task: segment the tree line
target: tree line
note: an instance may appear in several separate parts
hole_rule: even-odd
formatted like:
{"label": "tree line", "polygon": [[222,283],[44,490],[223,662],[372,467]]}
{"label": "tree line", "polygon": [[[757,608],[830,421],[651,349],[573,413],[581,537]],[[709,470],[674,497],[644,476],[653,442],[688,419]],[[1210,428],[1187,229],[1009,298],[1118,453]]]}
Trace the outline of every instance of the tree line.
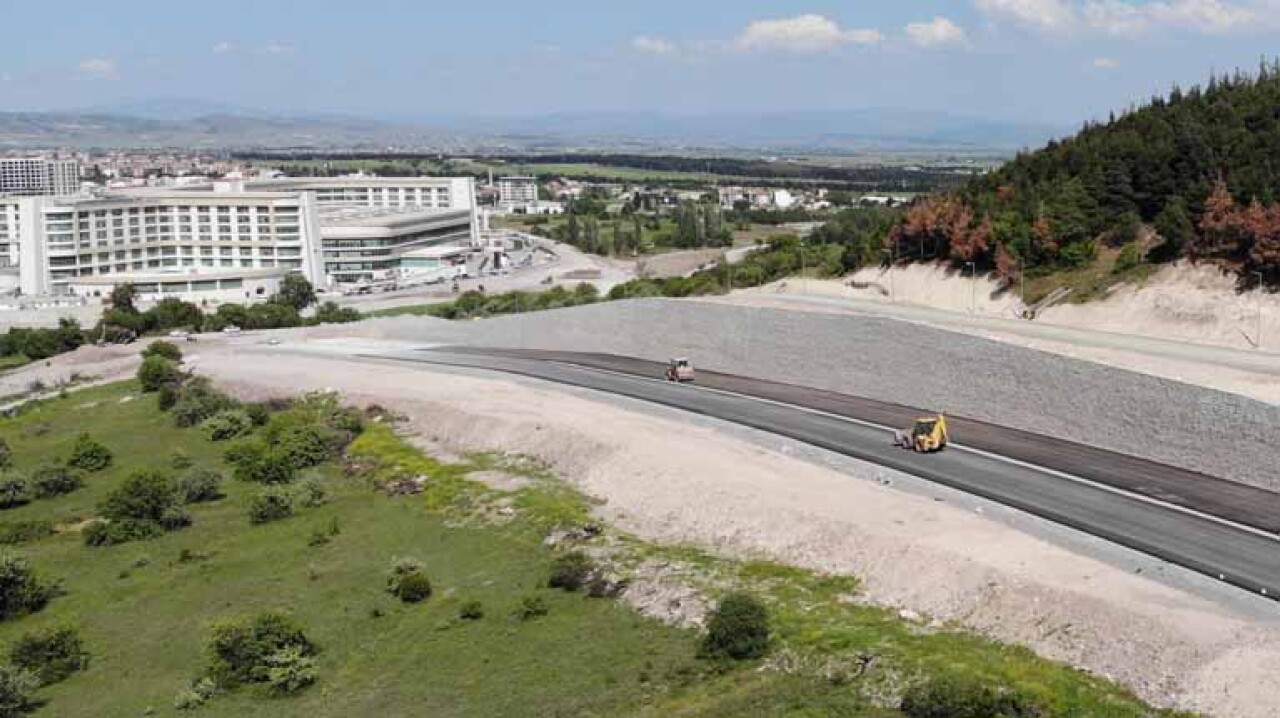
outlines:
{"label": "tree line", "polygon": [[[1046,273],[1091,263],[1102,246],[1124,248],[1141,243],[1128,253],[1156,263],[1187,256],[1218,261],[1248,277],[1260,271],[1270,284],[1280,281],[1280,211],[1277,207],[1280,162],[1280,63],[1263,63],[1256,74],[1235,73],[1186,90],[1176,87],[1168,94],[1100,123],[1089,123],[1075,136],[1019,156],[993,173],[974,179],[956,192],[918,200],[889,234],[885,244],[897,256],[913,256],[920,251],[959,263],[970,262],[1012,277],[1023,267],[1030,273]],[[1145,227],[1154,231],[1154,240],[1142,241]]]}

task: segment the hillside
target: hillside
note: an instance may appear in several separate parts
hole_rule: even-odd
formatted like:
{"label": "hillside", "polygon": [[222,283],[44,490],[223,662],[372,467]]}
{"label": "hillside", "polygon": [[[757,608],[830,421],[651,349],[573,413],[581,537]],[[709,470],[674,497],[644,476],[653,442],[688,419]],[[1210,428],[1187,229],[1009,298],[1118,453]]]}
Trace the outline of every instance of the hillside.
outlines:
{"label": "hillside", "polygon": [[1280,171],[1280,65],[1262,65],[1257,74],[1212,78],[1207,86],[1179,89],[1104,123],[1088,125],[1076,136],[1021,155],[995,172],[974,180],[957,192],[919,201],[889,236],[888,245],[901,257],[941,257],[959,265],[973,262],[1009,279],[1017,276],[1021,264],[1030,278],[1068,271],[1104,268],[1106,272],[1123,274],[1149,263],[1167,262],[1183,256],[1223,263],[1250,284],[1260,272],[1270,285],[1280,281],[1280,208],[1276,204]]}

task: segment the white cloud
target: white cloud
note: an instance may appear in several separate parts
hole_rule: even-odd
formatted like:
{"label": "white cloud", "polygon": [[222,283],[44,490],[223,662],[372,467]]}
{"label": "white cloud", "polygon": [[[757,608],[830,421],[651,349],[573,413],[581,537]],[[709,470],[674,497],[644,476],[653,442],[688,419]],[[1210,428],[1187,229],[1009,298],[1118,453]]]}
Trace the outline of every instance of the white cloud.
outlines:
{"label": "white cloud", "polygon": [[738,37],[736,44],[738,48],[746,51],[767,50],[777,50],[806,53],[828,51],[849,44],[876,44],[883,40],[882,33],[873,29],[845,29],[829,18],[814,13],[787,18],[752,21]]}
{"label": "white cloud", "polygon": [[107,58],[89,58],[81,61],[78,66],[78,69],[81,74],[89,77],[105,79],[116,79],[118,76],[118,70],[115,61]]}
{"label": "white cloud", "polygon": [[1258,19],[1258,13],[1253,9],[1224,0],[1162,0],[1140,4],[1133,4],[1118,0],[1089,0],[1084,7],[1084,19],[1089,28],[1114,35],[1135,35],[1156,27],[1175,27],[1219,34],[1247,28]]}
{"label": "white cloud", "polygon": [[222,41],[213,46],[212,51],[215,54],[226,54],[231,52],[234,48],[231,42]]}
{"label": "white cloud", "polygon": [[946,17],[938,16],[929,22],[913,23],[906,26],[906,32],[909,39],[918,46],[927,48],[938,47],[963,43],[966,39],[965,30]]}
{"label": "white cloud", "polygon": [[1098,69],[1105,70],[1111,70],[1121,68],[1121,62],[1116,59],[1103,57],[1105,58],[1096,58],[1093,62],[1093,66]]}
{"label": "white cloud", "polygon": [[642,35],[634,38],[631,43],[632,48],[641,53],[665,56],[675,54],[677,50],[676,46],[670,41],[664,38],[646,35]]}
{"label": "white cloud", "polygon": [[980,12],[993,18],[1003,18],[1008,19],[1020,25],[1048,31],[1064,30],[1074,25],[1076,20],[1076,9],[1066,0],[975,0],[975,5]]}
{"label": "white cloud", "polygon": [[283,43],[270,43],[262,49],[264,53],[272,55],[288,55],[294,53],[294,48],[292,45]]}

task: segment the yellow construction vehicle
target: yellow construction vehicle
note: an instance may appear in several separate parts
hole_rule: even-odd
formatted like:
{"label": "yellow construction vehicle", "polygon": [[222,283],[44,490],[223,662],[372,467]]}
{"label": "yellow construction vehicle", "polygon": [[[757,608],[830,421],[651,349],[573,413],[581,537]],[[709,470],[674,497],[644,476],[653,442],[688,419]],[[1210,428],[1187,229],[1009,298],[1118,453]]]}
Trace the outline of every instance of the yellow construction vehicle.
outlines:
{"label": "yellow construction vehicle", "polygon": [[949,442],[949,436],[946,419],[943,414],[919,418],[909,430],[895,432],[895,444],[903,448],[908,449],[921,453],[932,453],[944,450]]}

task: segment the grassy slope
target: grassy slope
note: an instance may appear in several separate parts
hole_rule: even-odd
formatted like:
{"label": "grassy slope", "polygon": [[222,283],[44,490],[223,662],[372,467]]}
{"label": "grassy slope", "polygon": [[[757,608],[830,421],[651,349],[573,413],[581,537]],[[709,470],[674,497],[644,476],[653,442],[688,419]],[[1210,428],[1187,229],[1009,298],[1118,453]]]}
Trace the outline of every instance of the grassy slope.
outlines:
{"label": "grassy slope", "polygon": [[[728,586],[747,586],[771,604],[778,641],[774,654],[802,668],[791,674],[749,669],[720,672],[695,659],[697,635],[643,619],[619,604],[541,589],[551,554],[540,542],[548,526],[585,521],[587,505],[544,470],[527,463],[475,456],[467,465],[444,466],[408,447],[384,427],[375,426],[353,445],[353,453],[377,457],[405,474],[432,477],[424,495],[390,499],[332,468],[321,471],[334,500],[276,525],[251,527],[244,508],[254,488],[228,482],[226,500],[193,508],[194,527],[148,542],[91,551],[71,532],[21,548],[45,574],[62,580],[68,592],[39,614],[0,626],[0,646],[39,626],[69,624],[79,627],[94,658],[89,670],[41,693],[49,702],[43,716],[136,716],[153,706],[159,715],[174,715],[172,697],[203,666],[202,649],[208,626],[219,618],[268,609],[295,614],[322,648],[319,683],[294,699],[272,700],[245,693],[218,697],[200,711],[201,716],[234,716],[266,711],[279,716],[428,715],[561,715],[726,716],[837,715],[888,718],[898,713],[864,706],[855,687],[891,690],[906,675],[948,670],[999,680],[1030,692],[1061,715],[1125,718],[1152,715],[1125,691],[1006,646],[950,630],[923,630],[884,611],[839,600],[856,591],[856,579],[820,576],[767,563],[726,561],[689,548],[654,546],[620,536],[624,564],[651,559],[696,569],[696,583],[713,596]],[[88,430],[116,451],[117,465],[71,496],[0,513],[0,521],[35,518],[72,522],[92,515],[94,505],[133,468],[166,465],[169,453],[179,446],[202,465],[221,466],[221,449],[196,432],[173,429],[149,398],[119,403],[137,392],[133,384],[88,389],[0,422],[0,433],[14,447],[20,469],[29,470],[43,457],[64,456],[78,431]],[[498,468],[525,476],[534,484],[512,497],[521,517],[504,527],[476,519],[472,510],[496,497],[465,478],[469,470]],[[437,592],[427,604],[407,609],[381,591],[388,564],[397,555],[424,559]],[[551,607],[548,617],[523,624],[509,617],[520,598],[533,592]],[[469,598],[482,601],[486,616],[478,624],[455,621],[458,606]],[[342,531],[326,546],[309,547],[308,538],[337,520]],[[875,656],[875,668],[859,679],[853,668],[859,655]],[[182,563],[177,560],[183,548],[208,558]]]}

